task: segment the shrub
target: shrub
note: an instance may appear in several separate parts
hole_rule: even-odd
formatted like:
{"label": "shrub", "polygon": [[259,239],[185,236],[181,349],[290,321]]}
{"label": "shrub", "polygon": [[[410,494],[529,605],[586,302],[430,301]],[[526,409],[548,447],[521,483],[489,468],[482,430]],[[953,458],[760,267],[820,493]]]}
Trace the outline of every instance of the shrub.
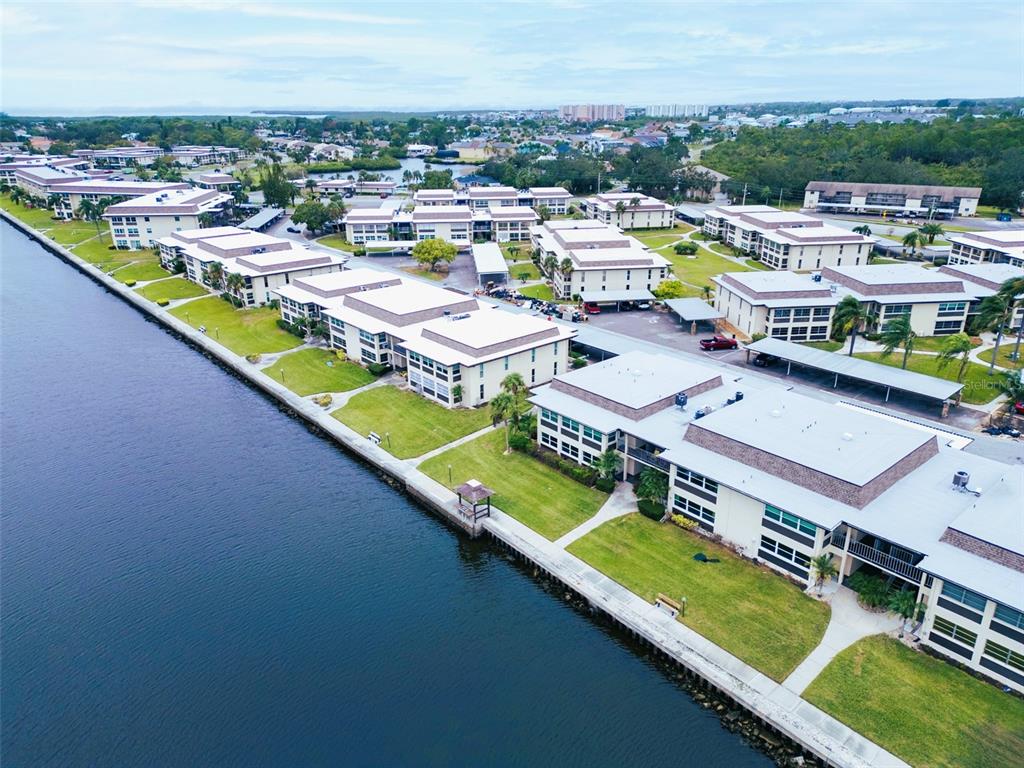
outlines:
{"label": "shrub", "polygon": [[697,522],[681,514],[675,514],[670,517],[672,523],[686,530],[692,531],[698,528],[699,526]]}
{"label": "shrub", "polygon": [[758,332],[751,336],[752,342],[756,342],[768,337],[767,334]]}
{"label": "shrub", "polygon": [[689,241],[685,241],[675,244],[674,249],[675,253],[679,255],[692,255],[697,253],[699,247],[696,243]]}
{"label": "shrub", "polygon": [[246,356],[245,358],[248,362],[252,364],[258,364],[261,360],[261,355],[257,353],[255,354],[251,354]]}
{"label": "shrub", "polygon": [[378,362],[375,362],[368,364],[367,368],[369,372],[375,376],[380,376],[387,372],[390,367],[386,365]]}
{"label": "shrub", "polygon": [[367,254],[367,248],[362,246],[356,247],[353,252],[353,255],[357,257],[365,257]]}
{"label": "shrub", "polygon": [[333,398],[331,394],[325,393],[315,398],[314,402],[318,405],[325,408],[329,407],[333,403]]}
{"label": "shrub", "polygon": [[615,484],[615,479],[612,477],[607,477],[603,478],[599,477],[595,483],[595,488],[603,492],[610,493],[614,490]]}
{"label": "shrub", "polygon": [[161,298],[156,301],[157,305],[163,307],[165,307],[169,305],[169,300],[165,298]]}
{"label": "shrub", "polygon": [[280,301],[278,299],[274,299],[267,303],[267,306],[275,310],[279,310],[280,305]]}
{"label": "shrub", "polygon": [[873,575],[868,575],[858,571],[851,575],[845,582],[848,587],[858,593],[858,602],[868,608],[880,608],[886,606],[890,599],[890,589],[880,577]]}
{"label": "shrub", "polygon": [[533,448],[533,442],[528,435],[518,432],[512,432],[509,437],[509,444],[512,449],[521,452],[530,452]]}
{"label": "shrub", "polygon": [[574,357],[571,361],[570,365],[572,369],[578,369],[586,366],[587,364],[586,360],[581,357]]}
{"label": "shrub", "polygon": [[133,280],[126,280],[124,284],[128,287],[132,287],[136,285],[136,280],[131,279]]}
{"label": "shrub", "polygon": [[638,509],[641,514],[657,522],[661,521],[665,515],[665,511],[664,507],[657,503],[649,500],[638,500]]}

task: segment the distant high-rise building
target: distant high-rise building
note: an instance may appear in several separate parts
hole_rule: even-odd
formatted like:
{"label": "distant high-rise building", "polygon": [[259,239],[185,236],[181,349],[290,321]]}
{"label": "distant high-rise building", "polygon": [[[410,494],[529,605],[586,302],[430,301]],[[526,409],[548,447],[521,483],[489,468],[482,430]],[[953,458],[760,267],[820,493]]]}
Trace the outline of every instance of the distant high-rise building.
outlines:
{"label": "distant high-rise building", "polygon": [[562,105],[559,110],[560,118],[566,121],[573,122],[622,121],[625,117],[625,105],[619,104],[579,104],[575,105]]}
{"label": "distant high-rise building", "polygon": [[673,118],[680,117],[707,117],[709,112],[709,105],[693,104],[667,104],[663,105],[651,105],[646,107],[645,112],[646,116],[651,117]]}

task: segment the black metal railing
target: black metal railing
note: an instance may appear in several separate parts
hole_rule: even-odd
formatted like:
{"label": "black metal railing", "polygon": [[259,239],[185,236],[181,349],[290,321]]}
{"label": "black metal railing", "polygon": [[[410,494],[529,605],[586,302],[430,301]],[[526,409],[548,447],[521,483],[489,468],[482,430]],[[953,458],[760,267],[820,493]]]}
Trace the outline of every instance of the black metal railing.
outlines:
{"label": "black metal railing", "polygon": [[898,575],[902,576],[916,583],[920,582],[922,572],[915,566],[886,553],[875,549],[861,542],[851,542],[848,549],[851,554]]}

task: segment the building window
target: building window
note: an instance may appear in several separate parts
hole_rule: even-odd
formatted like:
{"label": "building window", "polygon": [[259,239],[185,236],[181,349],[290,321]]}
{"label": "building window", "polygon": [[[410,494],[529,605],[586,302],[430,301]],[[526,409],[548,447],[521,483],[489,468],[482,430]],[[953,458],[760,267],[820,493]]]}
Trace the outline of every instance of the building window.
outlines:
{"label": "building window", "polygon": [[505,356],[504,359],[504,370],[507,371],[509,370],[509,356]]}
{"label": "building window", "polygon": [[984,655],[988,656],[1004,663],[1019,670],[1024,671],[1024,654],[1019,653],[992,641],[987,641],[984,650]]}
{"label": "building window", "polygon": [[715,520],[715,512],[677,494],[674,494],[674,508],[691,516],[705,521],[714,524]]}
{"label": "building window", "polygon": [[573,431],[578,431],[580,426],[579,423],[565,416],[562,416],[561,419],[562,426]]}
{"label": "building window", "polygon": [[718,483],[702,475],[682,467],[677,467],[676,478],[677,483],[680,481],[699,488],[702,488],[713,494],[717,494],[718,490]]}
{"label": "building window", "polygon": [[546,409],[541,409],[541,418],[550,421],[557,424],[559,419],[559,415]]}
{"label": "building window", "polygon": [[485,396],[484,393],[484,385],[482,382],[479,386],[479,400],[483,400]]}
{"label": "building window", "polygon": [[541,435],[541,443],[555,450],[559,449],[558,448],[558,440],[552,435],[548,433],[544,432]]}
{"label": "building window", "polygon": [[1017,610],[1005,605],[997,603],[994,612],[994,618],[1008,625],[1019,628],[1024,628],[1024,612]]}
{"label": "building window", "polygon": [[810,564],[810,557],[796,550],[792,547],[765,536],[761,536],[761,549],[774,554],[783,559],[794,563],[804,568],[808,568]]}
{"label": "building window", "polygon": [[945,597],[981,612],[984,612],[987,603],[987,599],[981,595],[977,594],[955,584],[948,582],[944,582],[941,594]]}
{"label": "building window", "polygon": [[596,442],[601,442],[604,434],[588,426],[584,425],[583,428],[583,436]]}
{"label": "building window", "polygon": [[977,634],[963,628],[956,624],[941,617],[936,616],[933,625],[933,630],[960,642],[972,647],[976,644]]}
{"label": "building window", "polygon": [[768,504],[765,504],[764,517],[784,525],[812,537],[816,534],[817,528],[814,524],[790,513]]}

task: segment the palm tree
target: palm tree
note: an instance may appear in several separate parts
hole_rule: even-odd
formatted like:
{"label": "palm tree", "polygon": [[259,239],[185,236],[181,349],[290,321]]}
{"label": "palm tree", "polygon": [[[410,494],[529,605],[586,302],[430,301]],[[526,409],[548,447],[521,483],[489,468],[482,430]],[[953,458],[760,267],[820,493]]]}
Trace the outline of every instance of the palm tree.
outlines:
{"label": "palm tree", "polygon": [[101,215],[101,210],[99,202],[86,199],[82,199],[76,211],[77,215],[82,219],[86,221],[90,221],[95,224],[98,236],[101,235],[99,222]]}
{"label": "palm tree", "polygon": [[850,336],[850,346],[848,354],[852,356],[857,333],[869,322],[870,316],[865,307],[853,295],[847,295],[839,302],[834,313],[833,322],[833,328]]}
{"label": "palm tree", "polygon": [[855,233],[860,234],[864,236],[869,236],[873,233],[871,229],[868,225],[864,224],[855,227],[851,230]]}
{"label": "palm tree", "polygon": [[[998,292],[1006,296],[1010,301],[1014,308],[1014,312],[1018,309],[1024,308],[1024,278],[1019,277],[1009,279],[1002,284]],[[1010,359],[1015,362],[1020,359],[1020,349],[1024,332],[1024,317],[1018,327],[1014,350],[1010,355]]]}
{"label": "palm tree", "polygon": [[573,270],[573,261],[568,257],[564,257],[561,261],[559,265],[559,270],[565,277],[571,274]]}
{"label": "palm tree", "polygon": [[228,273],[225,284],[228,291],[234,296],[244,305],[243,294],[246,287],[245,278],[239,273]]}
{"label": "palm tree", "polygon": [[509,245],[507,248],[507,252],[514,262],[516,260],[516,256],[519,254],[520,250],[519,246],[513,245]]}
{"label": "palm tree", "polygon": [[47,207],[55,210],[57,208],[61,206],[63,201],[63,197],[59,194],[51,193],[47,198]]}
{"label": "palm tree", "polygon": [[207,228],[212,226],[214,221],[212,213],[207,211],[202,213],[198,216],[198,222],[201,228]]}
{"label": "palm tree", "polygon": [[1015,309],[1015,305],[1005,293],[999,292],[983,299],[980,305],[976,325],[979,329],[991,331],[996,330],[996,340],[988,373],[989,377],[994,374],[994,369],[1002,339],[1004,328],[1011,322]]}
{"label": "palm tree", "polygon": [[506,446],[505,453],[507,454],[511,452],[509,422],[514,416],[516,412],[516,405],[513,396],[507,392],[499,392],[490,400],[490,409],[493,425],[504,421],[505,429]]}
{"label": "palm tree", "polygon": [[902,241],[902,245],[906,248],[910,248],[911,257],[915,256],[917,248],[922,242],[922,235],[917,231],[912,231],[903,236]]}
{"label": "palm tree", "polygon": [[702,296],[706,301],[710,301],[712,294],[712,287],[708,285],[703,285],[701,291]]}
{"label": "palm tree", "polygon": [[643,501],[664,503],[668,493],[668,476],[663,472],[649,467],[642,470],[638,484],[635,492],[638,499]]}
{"label": "palm tree", "polygon": [[13,203],[21,204],[25,197],[25,193],[23,189],[19,186],[14,186],[10,192],[10,197]]}
{"label": "palm tree", "polygon": [[613,478],[619,468],[620,460],[618,453],[614,448],[609,448],[599,456],[593,465],[601,478]]}
{"label": "palm tree", "polygon": [[960,364],[957,376],[957,382],[963,382],[969,360],[969,356],[973,346],[970,338],[964,331],[945,338],[938,356],[938,366],[941,370],[954,360],[960,358]]}
{"label": "palm tree", "polygon": [[208,280],[212,288],[216,290],[220,289],[223,284],[224,275],[223,270],[223,265],[219,262],[212,262],[207,271]]}
{"label": "palm tree", "polygon": [[944,233],[941,225],[933,222],[930,222],[922,226],[919,229],[920,234],[926,237],[929,244],[933,244],[936,238]]}
{"label": "palm tree", "polygon": [[815,585],[817,588],[819,597],[821,595],[824,583],[838,575],[838,569],[831,554],[822,553],[811,560],[811,569],[814,574]]}
{"label": "palm tree", "polygon": [[549,278],[553,278],[555,272],[558,268],[558,261],[556,257],[551,254],[544,259],[543,264],[544,269]]}
{"label": "palm tree", "polygon": [[621,220],[621,215],[625,212],[626,208],[625,203],[620,200],[615,204],[615,210],[619,217],[620,222]]}
{"label": "palm tree", "polygon": [[893,592],[889,597],[886,607],[891,611],[901,616],[905,621],[909,620],[913,616],[918,605],[915,593],[909,590],[899,590]]}
{"label": "palm tree", "polygon": [[512,397],[514,408],[511,420],[518,430],[523,412],[525,409],[525,399],[528,392],[528,389],[521,374],[513,372],[506,375],[502,380],[500,385],[502,392],[508,393]]}
{"label": "palm tree", "polygon": [[909,314],[902,314],[893,319],[884,326],[880,339],[883,346],[882,356],[886,357],[899,347],[903,347],[903,355],[901,367],[906,370],[909,357],[915,345],[916,333],[913,331]]}

